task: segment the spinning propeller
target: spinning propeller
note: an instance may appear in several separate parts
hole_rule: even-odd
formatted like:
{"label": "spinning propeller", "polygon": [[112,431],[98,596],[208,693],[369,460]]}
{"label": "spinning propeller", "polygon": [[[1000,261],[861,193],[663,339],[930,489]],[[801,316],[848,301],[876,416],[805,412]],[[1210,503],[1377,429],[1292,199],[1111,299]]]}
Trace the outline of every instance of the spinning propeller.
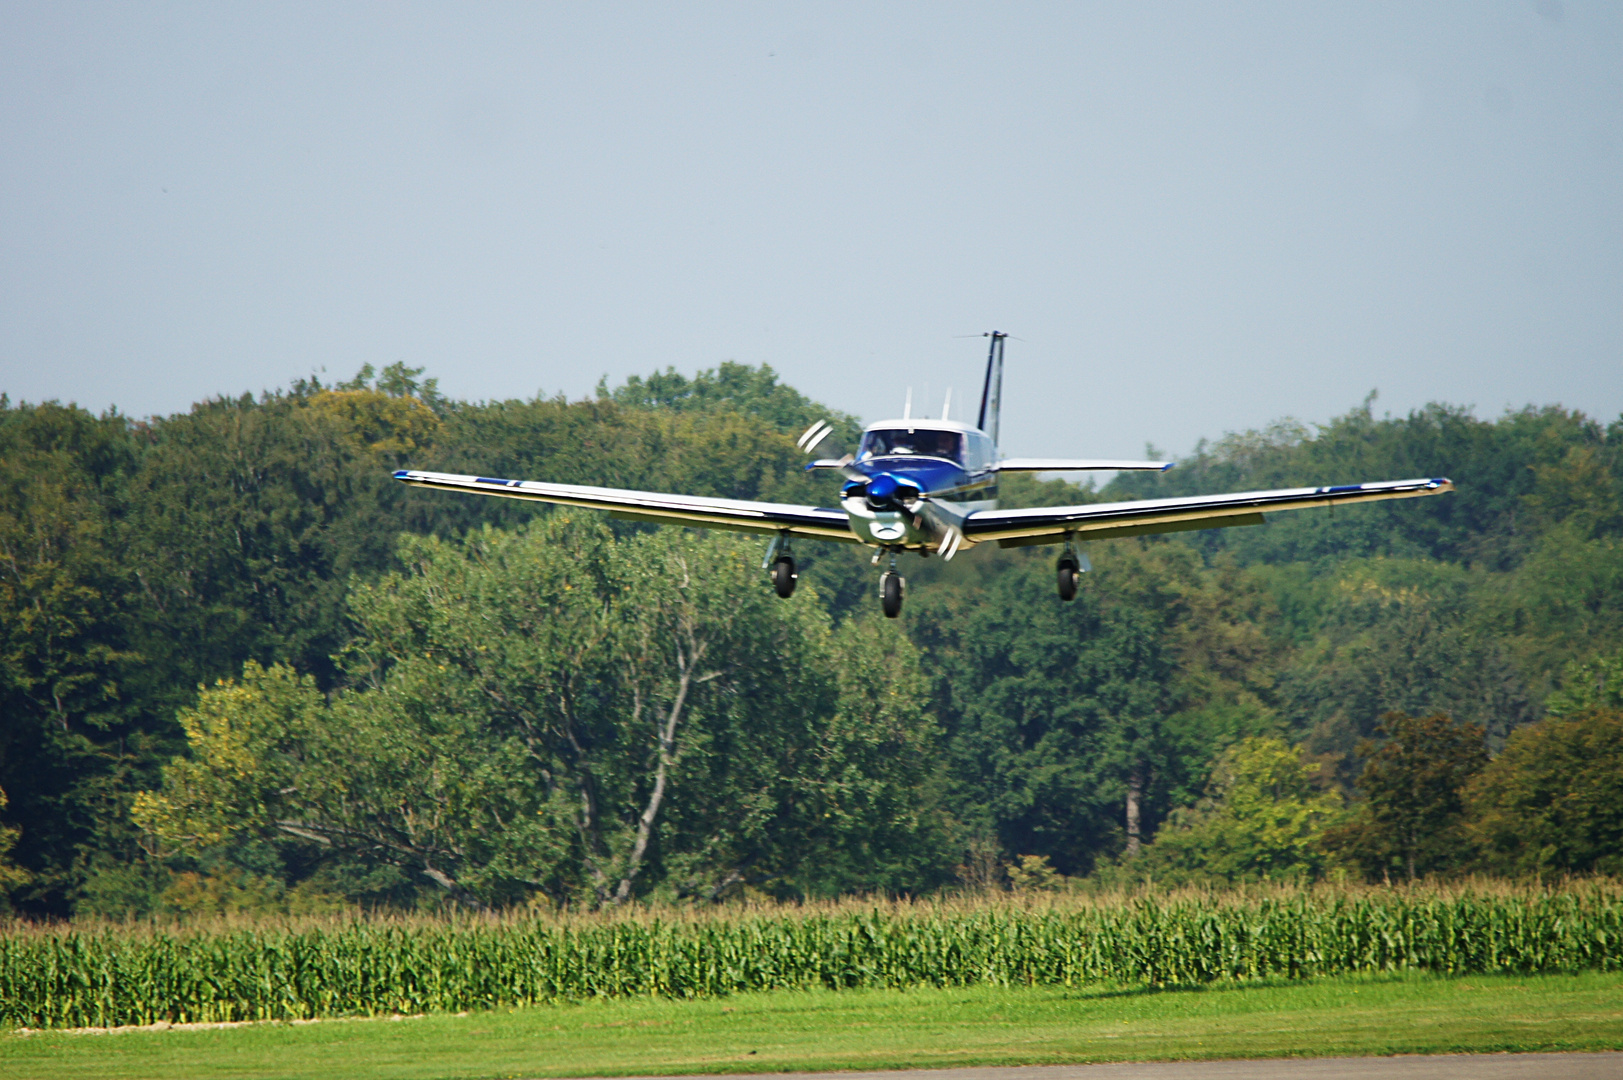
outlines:
{"label": "spinning propeller", "polygon": [[[838,459],[819,459],[811,461],[805,468],[809,471],[815,469],[836,469],[849,480],[867,481],[867,475],[851,467],[854,457],[849,453]],[[827,420],[821,420],[809,427],[797,440],[797,446],[804,452],[809,454],[816,450],[834,431],[833,425]]]}

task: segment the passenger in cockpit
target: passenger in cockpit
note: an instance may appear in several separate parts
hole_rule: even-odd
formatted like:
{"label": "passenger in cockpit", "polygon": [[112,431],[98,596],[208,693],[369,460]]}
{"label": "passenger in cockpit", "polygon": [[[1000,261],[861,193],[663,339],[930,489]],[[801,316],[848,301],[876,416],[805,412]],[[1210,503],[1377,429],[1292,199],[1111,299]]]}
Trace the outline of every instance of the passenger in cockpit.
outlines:
{"label": "passenger in cockpit", "polygon": [[859,460],[875,457],[903,455],[941,458],[962,464],[963,436],[960,432],[917,429],[911,432],[905,429],[881,429],[867,432],[863,438]]}

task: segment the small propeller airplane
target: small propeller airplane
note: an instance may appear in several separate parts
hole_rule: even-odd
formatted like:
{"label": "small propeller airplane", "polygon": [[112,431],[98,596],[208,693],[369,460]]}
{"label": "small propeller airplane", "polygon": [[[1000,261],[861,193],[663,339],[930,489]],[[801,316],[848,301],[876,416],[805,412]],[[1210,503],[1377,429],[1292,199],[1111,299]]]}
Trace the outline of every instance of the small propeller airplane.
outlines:
{"label": "small propeller airplane", "polygon": [[[616,518],[771,535],[762,565],[780,598],[792,596],[798,577],[791,541],[809,539],[859,543],[876,548],[873,564],[890,557],[879,583],[883,613],[893,619],[901,613],[905,582],[896,569],[897,555],[906,550],[950,560],[966,546],[995,542],[1000,547],[1052,544],[1064,545],[1056,563],[1059,599],[1070,602],[1076,595],[1079,575],[1092,567],[1078,545],[1089,540],[1265,523],[1264,513],[1438,494],[1454,489],[1449,478],[1434,478],[1028,509],[999,510],[997,488],[999,474],[1019,472],[1166,470],[1173,462],[998,458],[998,440],[1005,333],[992,331],[979,416],[974,424],[947,419],[951,393],[940,420],[911,417],[911,393],[902,418],[873,423],[864,430],[856,455],[810,461],[807,470],[834,470],[844,477],[838,508],[795,505],[406,470],[393,475],[408,485],[604,510]],[[806,431],[797,444],[810,455],[834,432],[823,420]]]}

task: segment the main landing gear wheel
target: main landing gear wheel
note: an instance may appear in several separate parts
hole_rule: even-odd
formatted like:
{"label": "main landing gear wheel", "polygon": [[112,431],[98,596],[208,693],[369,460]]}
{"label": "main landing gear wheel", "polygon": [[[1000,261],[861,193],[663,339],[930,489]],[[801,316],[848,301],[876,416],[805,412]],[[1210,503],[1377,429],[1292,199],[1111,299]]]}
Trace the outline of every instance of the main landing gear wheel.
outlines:
{"label": "main landing gear wheel", "polygon": [[881,578],[880,586],[883,612],[886,618],[898,618],[902,608],[904,580],[896,571],[887,571]]}
{"label": "main landing gear wheel", "polygon": [[793,558],[786,555],[778,558],[773,564],[771,571],[771,576],[776,593],[781,598],[789,598],[793,593],[796,587],[798,576]]}
{"label": "main landing gear wheel", "polygon": [[1078,590],[1078,578],[1080,574],[1080,569],[1077,563],[1069,559],[1063,559],[1058,563],[1057,580],[1058,593],[1061,601],[1068,602],[1074,599]]}

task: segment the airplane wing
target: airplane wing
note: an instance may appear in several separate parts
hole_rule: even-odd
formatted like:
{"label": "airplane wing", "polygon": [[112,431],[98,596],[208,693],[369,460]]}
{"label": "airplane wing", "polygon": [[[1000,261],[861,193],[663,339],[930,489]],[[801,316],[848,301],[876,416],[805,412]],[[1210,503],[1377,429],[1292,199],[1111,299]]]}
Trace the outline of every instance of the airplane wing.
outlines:
{"label": "airplane wing", "polygon": [[395,471],[394,478],[409,485],[604,510],[618,518],[761,533],[787,533],[792,536],[859,543],[849,527],[846,513],[840,509],[727,499],[674,495],[630,490],[503,479],[407,470]]}
{"label": "airplane wing", "polygon": [[1197,497],[1158,499],[1053,508],[977,511],[965,517],[961,532],[972,544],[994,541],[1005,547],[1065,542],[1069,535],[1084,540],[1264,523],[1264,512],[1429,495],[1453,490],[1453,482],[1445,477],[1325,487],[1289,489]]}
{"label": "airplane wing", "polygon": [[1172,467],[1174,462],[1097,459],[1029,459],[1016,458],[1000,460],[994,467],[999,472],[1092,471],[1163,471]]}

